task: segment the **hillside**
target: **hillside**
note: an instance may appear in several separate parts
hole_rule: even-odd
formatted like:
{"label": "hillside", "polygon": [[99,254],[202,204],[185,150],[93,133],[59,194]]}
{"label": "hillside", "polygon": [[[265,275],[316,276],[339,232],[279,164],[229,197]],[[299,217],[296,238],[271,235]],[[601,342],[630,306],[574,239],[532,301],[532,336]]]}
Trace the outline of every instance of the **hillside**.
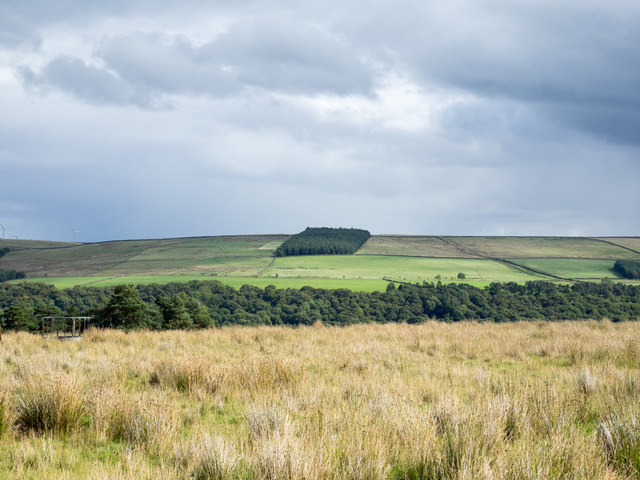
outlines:
{"label": "hillside", "polygon": [[369,291],[384,288],[387,280],[414,282],[459,281],[480,285],[496,281],[523,281],[541,279],[558,281],[617,279],[612,269],[616,259],[640,260],[640,238],[524,237],[473,237],[374,235],[353,255],[302,256],[274,258],[274,252],[290,235],[248,235],[117,241],[93,243],[70,243],[22,240],[0,240],[0,248],[8,247],[10,251],[0,259],[0,269],[24,271],[30,281],[38,280],[65,287],[81,284],[111,285],[121,283],[162,283],[215,277],[221,281],[238,287],[245,283],[263,286],[274,284],[280,287],[299,287],[309,285],[326,288],[346,288]]}

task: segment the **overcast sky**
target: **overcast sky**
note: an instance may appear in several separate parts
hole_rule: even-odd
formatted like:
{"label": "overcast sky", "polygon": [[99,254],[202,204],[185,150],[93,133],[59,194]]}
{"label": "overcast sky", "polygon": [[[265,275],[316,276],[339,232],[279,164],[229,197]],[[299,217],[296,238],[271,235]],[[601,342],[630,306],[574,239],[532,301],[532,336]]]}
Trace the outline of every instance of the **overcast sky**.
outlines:
{"label": "overcast sky", "polygon": [[7,237],[92,241],[113,239],[259,233],[294,233],[308,226],[362,227],[374,233],[502,235],[640,235],[640,3],[636,0],[599,1],[583,0],[421,0],[400,2],[347,0],[341,2],[236,0],[232,2],[124,0],[0,0],[0,221]]}

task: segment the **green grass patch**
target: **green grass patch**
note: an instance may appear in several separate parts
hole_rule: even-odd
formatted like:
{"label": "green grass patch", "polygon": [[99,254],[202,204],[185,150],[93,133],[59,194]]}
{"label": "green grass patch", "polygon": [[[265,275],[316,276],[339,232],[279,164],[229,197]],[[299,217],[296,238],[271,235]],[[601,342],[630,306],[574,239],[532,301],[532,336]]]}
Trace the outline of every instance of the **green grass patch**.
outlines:
{"label": "green grass patch", "polygon": [[510,259],[516,263],[557,276],[574,279],[587,279],[592,280],[604,278],[617,278],[612,269],[615,261],[609,260],[579,259]]}
{"label": "green grass patch", "polygon": [[113,286],[125,284],[146,285],[155,283],[164,284],[175,282],[185,283],[191,281],[217,280],[226,285],[238,288],[245,284],[253,285],[263,288],[269,285],[274,285],[278,288],[301,288],[305,286],[311,286],[315,288],[336,289],[342,288],[362,292],[383,291],[389,283],[383,280],[367,279],[300,278],[247,277],[234,277],[195,275],[131,275],[129,276],[105,277],[54,277],[25,279],[26,282],[38,282],[52,285],[60,289],[71,288],[78,285],[89,286]]}
{"label": "green grass patch", "polygon": [[446,259],[361,255],[353,256],[307,256],[279,258],[263,273],[263,277],[311,278],[378,279],[388,278],[399,281],[416,282],[434,282],[439,279],[444,282],[458,281],[457,275],[461,272],[465,274],[464,283],[510,281],[523,281],[541,279],[542,277],[517,270],[495,261],[480,259]]}

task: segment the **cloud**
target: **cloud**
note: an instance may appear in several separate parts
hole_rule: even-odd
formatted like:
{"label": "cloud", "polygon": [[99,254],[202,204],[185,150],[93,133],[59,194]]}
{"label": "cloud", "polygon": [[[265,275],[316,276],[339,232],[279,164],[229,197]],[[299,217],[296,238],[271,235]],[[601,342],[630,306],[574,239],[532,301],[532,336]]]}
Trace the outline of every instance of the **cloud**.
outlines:
{"label": "cloud", "polygon": [[26,87],[43,90],[52,89],[60,89],[90,103],[124,105],[128,104],[149,105],[151,100],[146,92],[135,92],[131,85],[112,72],[105,69],[86,64],[83,60],[69,56],[59,56],[47,64],[41,71],[35,72],[28,67],[24,67],[19,71]]}
{"label": "cloud", "polygon": [[21,16],[17,15],[4,5],[0,5],[0,48],[15,48],[25,46],[34,48],[41,44],[41,39],[39,35],[27,26],[25,21]]}
{"label": "cloud", "polygon": [[90,103],[130,104],[149,107],[159,104],[168,96],[200,95],[222,97],[239,94],[244,90],[251,89],[292,94],[330,93],[339,95],[353,93],[366,94],[372,86],[372,68],[348,45],[314,25],[306,25],[278,16],[236,22],[226,33],[210,42],[198,46],[184,35],[150,34],[134,33],[109,39],[97,46],[92,63],[70,55],[60,55],[46,63],[38,72],[26,66],[21,73],[28,86],[45,86],[67,92]]}
{"label": "cloud", "polygon": [[[0,106],[12,115],[0,117],[0,220],[20,226],[26,235],[69,240],[71,227],[84,231],[81,240],[199,234],[293,232],[310,225],[360,225],[378,233],[491,234],[637,234],[635,184],[640,175],[638,159],[640,70],[635,60],[640,32],[640,8],[626,0],[610,5],[582,1],[519,3],[498,0],[482,3],[465,0],[406,1],[400,6],[388,2],[351,0],[330,6],[316,2],[244,1],[223,6],[192,0],[178,4],[145,0],[106,2],[68,0],[55,7],[38,0],[5,4],[0,19],[8,26],[0,36]],[[11,209],[10,205],[30,205],[29,211]]]}

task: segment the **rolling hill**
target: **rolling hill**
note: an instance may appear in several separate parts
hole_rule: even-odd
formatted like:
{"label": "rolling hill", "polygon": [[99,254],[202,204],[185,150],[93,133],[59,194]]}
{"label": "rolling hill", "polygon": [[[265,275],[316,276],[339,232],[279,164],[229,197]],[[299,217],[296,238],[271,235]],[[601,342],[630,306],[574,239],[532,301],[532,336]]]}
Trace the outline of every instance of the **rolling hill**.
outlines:
{"label": "rolling hill", "polygon": [[25,271],[28,281],[41,281],[61,287],[90,284],[107,285],[126,283],[162,283],[215,278],[225,283],[238,287],[246,283],[264,287],[269,284],[297,288],[308,285],[326,288],[343,288],[370,291],[383,289],[388,280],[410,282],[461,281],[477,285],[498,281],[552,280],[557,281],[616,279],[612,267],[616,259],[640,260],[640,237],[608,238],[576,237],[478,237],[374,235],[352,256],[305,256],[274,258],[273,253],[290,235],[246,235],[115,241],[92,243],[71,243],[25,240],[0,240],[0,248],[8,247],[10,251],[0,259],[0,269]]}

